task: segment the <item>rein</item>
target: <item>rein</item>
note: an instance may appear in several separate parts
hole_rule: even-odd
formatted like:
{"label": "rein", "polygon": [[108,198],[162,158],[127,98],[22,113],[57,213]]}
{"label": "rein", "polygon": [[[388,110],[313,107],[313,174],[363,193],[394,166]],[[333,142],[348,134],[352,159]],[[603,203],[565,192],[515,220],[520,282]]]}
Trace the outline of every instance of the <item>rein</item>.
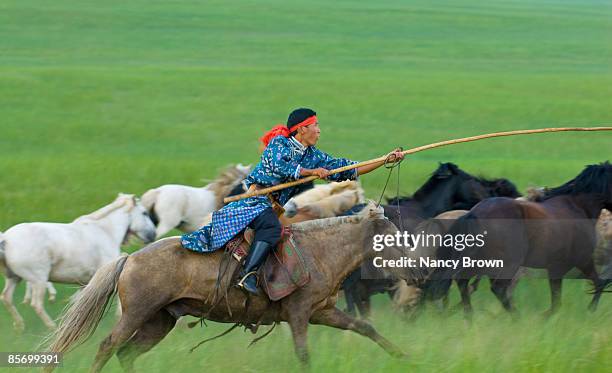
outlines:
{"label": "rein", "polygon": [[[380,207],[381,202],[387,187],[393,171],[393,169],[397,167],[397,172],[396,195],[396,203],[399,225],[399,229],[403,232],[403,220],[401,214],[399,194],[400,190],[400,179],[401,163],[404,159],[397,161],[390,160],[390,156],[385,159],[384,167],[389,170],[389,172],[384,186],[382,190],[381,194],[377,203],[377,207]],[[402,147],[398,148],[403,151]]]}
{"label": "rein", "polygon": [[[525,130],[521,130],[498,132],[444,141],[421,146],[403,151],[404,155],[412,154],[431,149],[455,144],[480,140],[489,138],[542,133],[576,131],[612,131],[612,127],[562,127],[558,128],[549,128]],[[318,179],[318,176],[310,176],[291,182],[285,183],[230,197],[224,198],[224,203],[228,203],[255,196],[269,194],[269,193],[298,185]],[[355,164],[330,170],[329,174],[334,174],[364,166],[377,163],[383,163],[387,160],[386,156],[377,158]]]}

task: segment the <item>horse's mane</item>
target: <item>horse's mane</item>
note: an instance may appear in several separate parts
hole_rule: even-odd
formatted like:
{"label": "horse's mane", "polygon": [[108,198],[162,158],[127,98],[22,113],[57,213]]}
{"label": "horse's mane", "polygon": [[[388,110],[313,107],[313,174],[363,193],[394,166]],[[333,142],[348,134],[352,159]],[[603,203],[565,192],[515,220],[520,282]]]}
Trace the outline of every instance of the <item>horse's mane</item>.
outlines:
{"label": "horse's mane", "polygon": [[526,196],[525,196],[519,199],[521,200],[534,202],[540,200],[545,194],[547,190],[546,188],[539,187],[535,187],[531,186],[533,187],[528,187],[526,192]]}
{"label": "horse's mane", "polygon": [[339,194],[347,190],[361,189],[359,182],[347,180],[340,182],[332,182],[324,184],[317,184],[295,195],[292,199],[299,207],[303,207],[305,205],[328,197],[334,195]]}
{"label": "horse's mane", "polygon": [[133,198],[133,195],[120,194],[114,201],[91,213],[76,218],[73,222],[79,222],[85,220],[99,220],[107,216],[111,213],[124,206],[126,203],[127,198]]}
{"label": "horse's mane", "polygon": [[467,178],[473,178],[473,176],[468,174],[460,169],[458,166],[450,162],[445,163],[440,163],[437,169],[433,172],[428,180],[413,194],[412,198],[416,200],[420,200],[426,195],[428,195],[435,186],[442,179],[451,176],[463,176]]}
{"label": "horse's mane", "polygon": [[543,201],[557,196],[566,195],[589,194],[609,194],[612,187],[612,165],[608,161],[599,164],[589,165],[576,177],[560,186],[546,190],[541,197],[536,200]]}
{"label": "horse's mane", "polygon": [[223,205],[223,198],[230,194],[233,188],[241,182],[248,174],[249,168],[238,166],[230,165],[220,172],[219,176],[204,188],[214,193],[217,204],[216,209],[220,209]]}
{"label": "horse's mane", "polygon": [[488,179],[482,176],[475,177],[473,178],[482,185],[488,190],[490,191],[492,196],[501,197],[507,197],[516,198],[521,196],[521,195],[513,182],[505,178]]}
{"label": "horse's mane", "polygon": [[296,223],[291,225],[291,231],[306,231],[311,232],[317,230],[324,230],[344,224],[357,224],[369,218],[370,212],[373,210],[382,217],[384,213],[382,208],[376,207],[376,204],[371,200],[358,214],[349,216],[342,216],[318,219]]}

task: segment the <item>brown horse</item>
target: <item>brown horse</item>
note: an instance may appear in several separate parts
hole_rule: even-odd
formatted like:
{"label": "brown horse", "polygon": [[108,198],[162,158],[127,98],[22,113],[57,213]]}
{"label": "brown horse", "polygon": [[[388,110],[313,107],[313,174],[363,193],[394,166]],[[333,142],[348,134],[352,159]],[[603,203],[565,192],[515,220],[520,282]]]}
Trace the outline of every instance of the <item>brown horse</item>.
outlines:
{"label": "brown horse", "polygon": [[[483,247],[460,251],[452,246],[442,247],[438,250],[438,258],[461,260],[462,264],[455,269],[436,269],[424,291],[434,299],[444,295],[454,278],[458,280],[465,313],[469,320],[472,311],[468,283],[470,276],[485,275],[491,277],[491,289],[507,311],[514,311],[509,287],[520,266],[547,269],[551,293],[551,307],[546,315],[552,315],[560,305],[562,279],[569,270],[577,267],[594,285],[594,295],[589,307],[592,311],[596,309],[601,294],[611,280],[601,280],[594,265],[593,252],[596,241],[595,225],[602,209],[612,208],[612,165],[608,162],[587,166],[577,177],[558,187],[547,190],[537,202],[515,200],[508,198],[493,198],[482,201],[450,228],[452,234],[480,233],[487,232]],[[503,260],[503,268],[477,268],[464,265],[464,258],[476,259]]]}
{"label": "brown horse", "polygon": [[[215,307],[213,297],[224,250],[206,254],[199,254],[181,248],[178,238],[173,237],[160,240],[129,256],[125,256],[100,269],[91,281],[73,301],[61,319],[59,328],[51,335],[50,352],[68,352],[72,346],[85,340],[93,333],[116,290],[121,301],[122,315],[110,334],[101,343],[92,368],[92,372],[99,372],[115,351],[124,370],[132,370],[135,357],[149,350],[164,338],[174,327],[177,319],[184,315],[203,317],[217,322],[234,323],[252,327],[288,321],[292,332],[296,352],[302,364],[308,363],[307,336],[308,323],[319,324],[355,332],[371,339],[394,357],[405,357],[400,349],[379,334],[370,324],[349,316],[335,307],[338,290],[343,279],[366,259],[376,254],[372,247],[373,236],[377,234],[394,234],[398,229],[383,216],[382,208],[377,208],[370,204],[369,215],[331,218],[296,224],[291,226],[295,243],[302,251],[312,279],[309,283],[280,301],[272,302],[265,296],[249,297],[238,289],[231,287],[225,299]],[[402,254],[399,248],[389,247],[382,252],[389,259],[398,259]],[[406,269],[395,274],[406,279],[415,276]]]}

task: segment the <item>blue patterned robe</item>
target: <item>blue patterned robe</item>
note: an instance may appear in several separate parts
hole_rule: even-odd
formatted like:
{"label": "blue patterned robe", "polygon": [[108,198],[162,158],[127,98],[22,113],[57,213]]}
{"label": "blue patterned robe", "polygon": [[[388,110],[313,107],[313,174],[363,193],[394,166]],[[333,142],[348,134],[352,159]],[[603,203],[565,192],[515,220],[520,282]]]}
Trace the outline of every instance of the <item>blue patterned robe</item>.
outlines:
{"label": "blue patterned robe", "polygon": [[[286,138],[282,136],[278,136],[272,139],[264,151],[258,164],[246,178],[245,183],[248,188],[252,183],[264,187],[268,187],[295,180],[300,178],[300,169],[305,168],[309,169],[324,168],[329,170],[357,163],[357,162],[341,158],[334,158],[312,146],[305,147],[294,138]],[[230,203],[217,211],[213,212],[212,222],[196,231],[181,236],[181,243],[184,248],[198,252],[212,252],[222,247],[238,233],[247,227],[253,219],[266,209],[272,207],[271,203],[266,195],[251,197]],[[282,206],[301,189],[297,186],[284,189],[272,194]],[[357,179],[357,168],[329,176],[329,180],[334,181],[353,180]]]}

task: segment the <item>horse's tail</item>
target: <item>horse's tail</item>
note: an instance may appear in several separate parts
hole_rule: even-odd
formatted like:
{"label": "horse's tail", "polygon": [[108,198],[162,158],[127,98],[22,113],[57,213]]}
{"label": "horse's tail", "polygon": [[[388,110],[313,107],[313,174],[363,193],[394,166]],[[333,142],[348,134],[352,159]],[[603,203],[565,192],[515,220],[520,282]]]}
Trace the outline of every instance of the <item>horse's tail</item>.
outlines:
{"label": "horse's tail", "polygon": [[156,188],[155,189],[151,189],[144,193],[141,198],[141,203],[145,209],[149,212],[150,218],[157,227],[159,220],[155,212],[155,203],[157,202],[157,198],[160,191]]}
{"label": "horse's tail", "polygon": [[86,287],[79,292],[77,296],[70,300],[59,322],[59,327],[43,340],[42,344],[48,346],[46,350],[52,352],[65,353],[71,350],[76,345],[83,343],[94,333],[117,289],[118,280],[128,257],[127,255],[123,255],[98,269]]}
{"label": "horse's tail", "polygon": [[408,283],[404,280],[400,280],[393,286],[392,290],[394,290],[393,297],[393,307],[397,310],[401,310],[412,307],[416,306],[420,300],[421,294],[421,289],[414,285]]}

